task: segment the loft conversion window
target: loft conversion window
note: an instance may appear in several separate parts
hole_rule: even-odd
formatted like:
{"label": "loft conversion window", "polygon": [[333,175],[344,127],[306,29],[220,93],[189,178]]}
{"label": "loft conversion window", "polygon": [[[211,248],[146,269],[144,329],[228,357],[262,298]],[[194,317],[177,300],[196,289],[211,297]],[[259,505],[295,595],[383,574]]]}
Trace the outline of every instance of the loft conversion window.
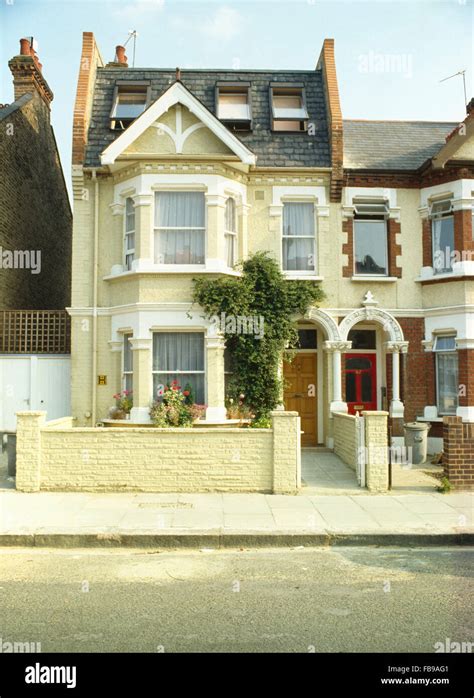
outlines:
{"label": "loft conversion window", "polygon": [[447,273],[452,272],[452,258],[454,250],[454,219],[452,211],[452,200],[448,198],[446,199],[432,202],[430,208],[430,212],[432,239],[432,257],[433,269],[435,274]]}
{"label": "loft conversion window", "polygon": [[125,82],[123,83],[117,83],[115,87],[113,105],[110,116],[110,126],[112,130],[124,130],[137,118],[144,112],[149,102],[149,84],[141,82]]}
{"label": "loft conversion window", "polygon": [[216,96],[217,116],[229,129],[237,131],[248,131],[252,129],[252,119],[250,95],[250,83],[240,83],[217,83],[216,88]]}
{"label": "loft conversion window", "polygon": [[285,85],[274,83],[270,85],[270,103],[272,119],[272,131],[297,132],[305,132],[307,129],[307,124],[308,116],[304,86],[300,85]]}
{"label": "loft conversion window", "polygon": [[354,200],[354,275],[388,276],[388,244],[387,219],[389,214],[388,203],[384,201],[372,201]]}

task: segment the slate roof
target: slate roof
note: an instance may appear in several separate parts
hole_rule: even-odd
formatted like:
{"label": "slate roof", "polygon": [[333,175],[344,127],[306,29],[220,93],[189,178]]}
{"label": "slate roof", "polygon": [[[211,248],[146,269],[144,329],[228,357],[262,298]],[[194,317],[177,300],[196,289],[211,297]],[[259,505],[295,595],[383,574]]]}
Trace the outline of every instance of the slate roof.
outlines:
{"label": "slate roof", "polygon": [[[195,70],[181,69],[181,82],[215,115],[215,85],[217,81],[251,82],[253,131],[248,133],[239,132],[235,134],[257,157],[257,167],[331,167],[326,107],[321,70],[305,71],[279,71]],[[109,117],[112,105],[115,83],[120,80],[150,81],[152,103],[175,81],[176,70],[172,69],[111,68],[98,68],[96,79],[85,160],[85,166],[100,166],[100,153],[121,133],[109,129]],[[271,82],[301,83],[305,85],[306,98],[309,120],[315,124],[315,135],[310,136],[306,133],[273,133],[270,128],[269,86]]]}
{"label": "slate roof", "polygon": [[25,93],[17,100],[10,104],[5,106],[0,109],[0,121],[9,116],[16,111],[20,109],[34,97],[31,93]]}
{"label": "slate roof", "polygon": [[392,121],[373,121],[343,120],[344,146],[344,167],[350,169],[395,170],[416,170],[428,159],[434,156],[446,142],[445,138],[458,123],[454,122]]}

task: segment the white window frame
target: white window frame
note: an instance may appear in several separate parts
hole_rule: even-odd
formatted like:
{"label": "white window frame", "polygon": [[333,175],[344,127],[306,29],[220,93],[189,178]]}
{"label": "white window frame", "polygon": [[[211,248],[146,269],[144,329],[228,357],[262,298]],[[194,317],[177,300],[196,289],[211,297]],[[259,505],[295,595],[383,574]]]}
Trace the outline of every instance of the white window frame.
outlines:
{"label": "white window frame", "polygon": [[[122,390],[129,390],[133,391],[133,354],[131,354],[132,361],[132,365],[131,370],[125,370],[125,350],[126,344],[133,336],[133,332],[127,332],[123,334],[122,360],[121,362],[122,384]],[[127,376],[131,376],[131,389],[127,388],[126,379]],[[129,346],[130,353],[132,351],[130,345]]]}
{"label": "white window frame", "polygon": [[[436,405],[439,416],[455,416],[459,405],[459,395],[457,395],[456,405],[453,411],[449,412],[443,411],[440,407],[439,378],[439,372],[438,357],[450,354],[455,354],[458,359],[458,354],[456,346],[456,335],[451,333],[449,334],[437,334],[434,339],[432,352],[435,354],[435,375],[436,397]],[[437,349],[438,339],[453,338],[454,340],[454,347],[451,349]],[[459,364],[458,366],[458,378],[459,376]]]}
{"label": "white window frame", "polygon": [[[124,271],[131,271],[133,263],[135,259],[136,231],[136,214],[135,205],[132,197],[127,197],[125,200],[124,223],[124,237],[123,241],[124,253],[123,251],[124,267]],[[127,202],[130,201],[133,209],[133,230],[127,230]],[[135,240],[133,248],[128,249],[127,246],[128,239],[130,235],[135,235]]]}
{"label": "white window frame", "polygon": [[[224,252],[225,256],[225,263],[229,268],[233,268],[236,263],[237,239],[238,222],[237,205],[235,198],[236,197],[230,196],[226,199],[224,238],[225,236],[225,248]],[[230,202],[233,202],[233,206],[234,230],[230,230],[227,225],[228,220],[227,215],[227,207]],[[231,252],[232,264],[228,265],[229,247]]]}
{"label": "white window frame", "polygon": [[[207,404],[207,383],[206,379],[207,371],[206,335],[203,329],[190,330],[182,328],[161,328],[158,330],[152,330],[152,381],[153,401],[158,397],[154,393],[154,375],[165,375],[174,376],[194,374],[197,375],[204,375],[204,403]],[[204,369],[199,371],[190,371],[192,370],[180,371],[176,370],[172,371],[157,370],[153,369],[153,346],[154,336],[163,333],[183,334],[186,333],[202,334],[204,346],[203,355],[203,359]]]}
{"label": "white window frame", "polygon": [[[431,240],[432,266],[434,275],[441,274],[451,274],[453,271],[451,259],[445,261],[449,261],[449,267],[438,269],[435,263],[435,256],[439,250],[435,250],[435,238],[434,229],[436,221],[443,220],[452,220],[453,244],[453,249],[450,251],[453,252],[455,243],[454,222],[454,215],[452,203],[452,197],[445,197],[445,198],[433,200],[430,204],[429,209]],[[447,206],[446,210],[437,212],[433,210],[439,204],[449,204],[449,209]]]}
{"label": "white window frame", "polygon": [[[282,271],[287,277],[296,276],[313,276],[317,275],[318,264],[317,245],[318,225],[317,206],[314,200],[302,199],[282,199],[281,224],[281,235],[282,239],[281,252],[281,265]],[[312,236],[305,235],[291,236],[284,234],[284,207],[293,204],[303,204],[301,203],[310,204],[313,206],[313,213],[314,235]],[[313,239],[313,246],[314,268],[310,270],[285,269],[284,265],[284,253],[283,255],[284,244],[286,239]]]}
{"label": "white window frame", "polygon": [[[353,217],[353,275],[358,276],[380,278],[384,278],[389,276],[389,260],[388,237],[388,231],[387,218],[384,219],[367,217],[368,218],[357,218]],[[364,224],[369,223],[374,223],[379,224],[383,222],[385,230],[384,234],[385,240],[385,260],[386,264],[384,273],[371,273],[364,271],[357,271],[357,261],[356,248],[357,242],[356,227],[359,222]]]}
{"label": "white window frame", "polygon": [[[159,188],[153,189],[153,234],[154,264],[168,268],[179,268],[185,271],[191,271],[195,269],[201,269],[205,267],[207,256],[207,241],[208,235],[207,231],[208,225],[208,214],[206,196],[206,192],[201,188],[195,188],[191,187],[167,188]],[[157,194],[168,192],[185,193],[201,193],[204,197],[204,227],[197,228],[180,226],[176,227],[155,226],[157,199]],[[163,230],[183,230],[202,231],[204,235],[204,259],[202,263],[171,262],[159,261],[160,257],[160,236],[155,234]]]}

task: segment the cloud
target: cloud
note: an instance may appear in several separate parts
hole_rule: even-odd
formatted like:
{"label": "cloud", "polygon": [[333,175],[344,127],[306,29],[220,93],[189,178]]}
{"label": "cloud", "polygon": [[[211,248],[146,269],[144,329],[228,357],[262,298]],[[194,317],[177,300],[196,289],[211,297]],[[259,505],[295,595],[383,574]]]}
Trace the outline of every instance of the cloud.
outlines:
{"label": "cloud", "polygon": [[228,40],[239,34],[242,28],[243,23],[243,19],[239,12],[233,8],[225,6],[218,9],[213,18],[201,26],[201,31],[205,34],[212,38],[222,40]]}
{"label": "cloud", "polygon": [[162,11],[166,0],[133,0],[130,2],[121,2],[118,7],[116,2],[113,12],[118,19],[129,20],[139,19],[147,15],[150,15],[157,11]]}

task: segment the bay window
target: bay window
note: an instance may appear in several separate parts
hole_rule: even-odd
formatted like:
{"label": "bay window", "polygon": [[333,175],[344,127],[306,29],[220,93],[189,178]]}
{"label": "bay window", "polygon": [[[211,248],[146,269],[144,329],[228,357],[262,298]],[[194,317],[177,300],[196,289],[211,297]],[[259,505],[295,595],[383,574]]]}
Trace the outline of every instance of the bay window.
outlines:
{"label": "bay window", "polygon": [[205,264],[205,197],[203,192],[155,192],[155,262],[161,264]]}
{"label": "bay window", "polygon": [[455,415],[458,404],[458,357],[456,349],[455,335],[445,336],[440,335],[435,338],[433,349],[435,353],[437,405],[439,415]]}
{"label": "bay window", "polygon": [[282,257],[283,261],[283,270],[307,273],[315,273],[315,212],[313,203],[307,203],[285,202],[283,208],[283,233],[282,237],[283,243]]}
{"label": "bay window", "polygon": [[191,387],[195,402],[203,405],[205,401],[205,369],[204,346],[204,333],[198,332],[155,332],[153,336],[153,393],[154,399],[159,399],[165,386],[176,380],[183,390],[188,383]]}
{"label": "bay window", "polygon": [[132,263],[135,258],[135,211],[133,199],[129,197],[126,199],[125,210],[125,223],[124,246],[124,268],[129,271],[132,269]]}
{"label": "bay window", "polygon": [[235,263],[236,252],[237,232],[236,209],[235,200],[232,198],[228,198],[225,207],[225,260],[228,267],[233,267]]}
{"label": "bay window", "polygon": [[129,340],[132,336],[132,334],[128,333],[123,335],[122,369],[122,389],[131,392],[133,389],[133,354]]}

